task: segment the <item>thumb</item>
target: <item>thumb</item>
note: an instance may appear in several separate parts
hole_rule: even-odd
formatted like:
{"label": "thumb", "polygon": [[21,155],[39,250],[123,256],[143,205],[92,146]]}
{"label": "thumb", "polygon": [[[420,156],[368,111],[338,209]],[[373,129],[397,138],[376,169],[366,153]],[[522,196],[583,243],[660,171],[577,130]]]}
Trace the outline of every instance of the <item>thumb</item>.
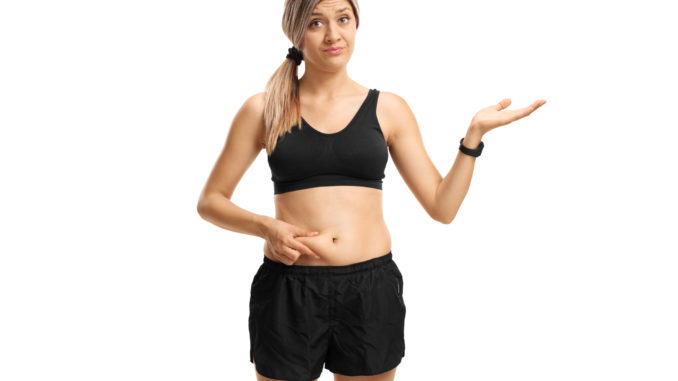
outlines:
{"label": "thumb", "polygon": [[314,236],[319,234],[319,232],[315,231],[309,231],[297,230],[294,235],[295,237],[302,236]]}
{"label": "thumb", "polygon": [[494,105],[494,109],[498,111],[500,111],[504,109],[510,105],[511,103],[511,99],[509,98],[504,98],[503,100],[498,103],[499,104]]}

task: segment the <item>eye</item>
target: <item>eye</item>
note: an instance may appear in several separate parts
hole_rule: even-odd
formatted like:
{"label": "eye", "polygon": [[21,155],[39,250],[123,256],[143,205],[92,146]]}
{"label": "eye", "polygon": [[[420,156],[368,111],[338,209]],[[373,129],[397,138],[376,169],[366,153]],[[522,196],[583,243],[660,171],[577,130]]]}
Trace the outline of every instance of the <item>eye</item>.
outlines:
{"label": "eye", "polygon": [[[309,25],[309,26],[314,27],[316,23],[322,22],[321,20],[317,19],[315,20],[313,20]],[[339,18],[341,19],[340,20],[346,19],[347,20],[343,23],[345,24],[349,23],[350,19],[351,18],[347,16],[343,16]]]}

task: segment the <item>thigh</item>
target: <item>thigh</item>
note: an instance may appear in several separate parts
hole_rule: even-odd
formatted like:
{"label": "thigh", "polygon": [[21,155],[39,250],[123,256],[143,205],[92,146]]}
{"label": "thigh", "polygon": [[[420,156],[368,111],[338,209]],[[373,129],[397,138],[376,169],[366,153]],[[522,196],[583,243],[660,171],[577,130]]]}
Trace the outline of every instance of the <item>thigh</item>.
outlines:
{"label": "thigh", "polygon": [[340,376],[374,376],[391,371],[400,363],[405,354],[405,344],[404,331],[406,308],[403,296],[403,278],[395,262],[389,261],[378,267],[370,270],[348,275],[338,278],[334,286],[336,290],[333,300],[331,334],[325,368]]}

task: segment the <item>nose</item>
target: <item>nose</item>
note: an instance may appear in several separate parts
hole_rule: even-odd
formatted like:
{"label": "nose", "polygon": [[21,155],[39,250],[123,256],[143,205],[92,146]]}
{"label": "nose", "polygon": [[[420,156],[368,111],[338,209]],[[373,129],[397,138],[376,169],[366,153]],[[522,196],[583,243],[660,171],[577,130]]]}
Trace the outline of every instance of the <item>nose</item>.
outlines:
{"label": "nose", "polygon": [[332,42],[337,40],[339,38],[338,27],[330,23],[327,29],[326,30],[326,35],[325,37],[327,42],[331,44]]}

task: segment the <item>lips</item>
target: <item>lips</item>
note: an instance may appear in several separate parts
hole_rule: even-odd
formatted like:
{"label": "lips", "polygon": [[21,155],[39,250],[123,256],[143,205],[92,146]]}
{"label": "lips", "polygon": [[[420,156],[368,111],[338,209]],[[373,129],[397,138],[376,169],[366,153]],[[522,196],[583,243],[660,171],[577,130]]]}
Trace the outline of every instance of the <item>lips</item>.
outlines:
{"label": "lips", "polygon": [[332,54],[337,54],[343,51],[344,47],[333,47],[323,50],[327,53]]}

